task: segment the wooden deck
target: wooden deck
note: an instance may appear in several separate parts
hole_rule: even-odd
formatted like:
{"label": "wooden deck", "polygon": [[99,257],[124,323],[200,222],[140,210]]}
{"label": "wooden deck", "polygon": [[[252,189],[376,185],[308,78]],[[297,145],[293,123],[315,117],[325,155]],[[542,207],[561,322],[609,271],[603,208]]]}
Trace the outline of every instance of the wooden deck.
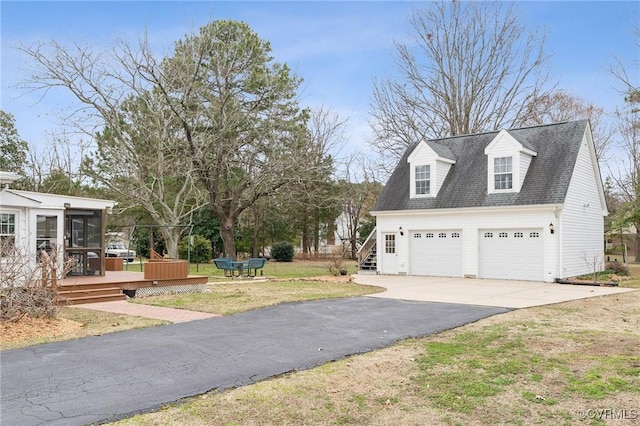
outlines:
{"label": "wooden deck", "polygon": [[76,304],[98,302],[113,300],[125,300],[125,292],[132,292],[141,289],[205,285],[208,281],[208,277],[191,275],[181,278],[149,279],[144,277],[144,272],[124,271],[106,271],[105,276],[69,276],[59,282],[58,293],[62,304]]}

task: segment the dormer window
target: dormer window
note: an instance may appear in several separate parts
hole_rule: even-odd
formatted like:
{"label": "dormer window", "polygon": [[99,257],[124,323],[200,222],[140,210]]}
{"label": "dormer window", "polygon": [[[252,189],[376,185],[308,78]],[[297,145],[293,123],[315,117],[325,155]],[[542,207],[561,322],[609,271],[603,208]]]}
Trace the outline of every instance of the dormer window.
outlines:
{"label": "dormer window", "polygon": [[494,160],[494,190],[509,190],[513,188],[512,158],[513,157],[495,157]]}
{"label": "dormer window", "polygon": [[455,163],[454,156],[449,148],[431,141],[427,142],[423,141],[418,144],[407,158],[407,162],[409,163],[410,177],[409,185],[410,189],[409,193],[411,198],[433,198],[437,197],[439,192],[442,187],[451,168]]}
{"label": "dormer window", "polygon": [[419,165],[415,167],[415,195],[429,195],[431,191],[430,169],[430,165]]}

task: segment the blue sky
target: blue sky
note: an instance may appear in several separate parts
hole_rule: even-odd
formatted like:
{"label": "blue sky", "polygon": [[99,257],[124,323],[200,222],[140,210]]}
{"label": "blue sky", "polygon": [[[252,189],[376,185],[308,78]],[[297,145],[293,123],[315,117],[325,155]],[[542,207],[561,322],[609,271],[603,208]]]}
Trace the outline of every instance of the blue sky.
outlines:
{"label": "blue sky", "polygon": [[[287,63],[304,81],[301,94],[302,104],[314,107],[323,105],[350,119],[348,131],[350,149],[364,149],[368,131],[367,119],[373,79],[393,76],[394,40],[406,39],[409,29],[408,21],[412,9],[421,5],[417,2],[359,2],[331,1],[317,2],[295,1],[283,2],[215,1],[180,2],[166,1],[56,2],[4,1],[0,3],[1,29],[1,108],[14,115],[20,137],[39,146],[60,129],[60,111],[67,109],[74,100],[62,90],[51,91],[43,98],[35,94],[26,94],[12,87],[25,78],[26,58],[12,47],[20,43],[54,40],[63,44],[76,43],[108,47],[119,37],[133,42],[146,30],[155,48],[161,52],[170,52],[173,42],[215,19],[231,19],[244,21],[262,38],[270,41],[277,61]],[[547,51],[551,54],[552,74],[561,82],[559,87],[609,110],[621,104],[621,97],[613,90],[614,82],[606,71],[615,54],[623,59],[630,70],[635,69],[634,79],[640,80],[640,54],[631,34],[640,19],[640,2],[532,2],[519,2],[520,22],[530,29],[542,28],[548,32]]]}

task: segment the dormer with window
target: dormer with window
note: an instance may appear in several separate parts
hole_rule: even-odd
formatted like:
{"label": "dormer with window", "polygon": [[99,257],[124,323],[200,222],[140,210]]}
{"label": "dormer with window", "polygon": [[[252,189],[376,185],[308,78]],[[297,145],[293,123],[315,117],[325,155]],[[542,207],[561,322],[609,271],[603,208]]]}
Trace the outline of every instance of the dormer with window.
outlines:
{"label": "dormer with window", "polygon": [[519,192],[522,186],[530,164],[533,158],[538,154],[527,141],[521,138],[517,138],[506,130],[501,130],[483,151],[487,157],[487,193],[490,194]]}
{"label": "dormer with window", "polygon": [[410,166],[410,193],[411,198],[436,197],[452,165],[455,164],[455,160],[450,150],[445,146],[429,141],[430,142],[421,141],[408,157],[408,162]]}

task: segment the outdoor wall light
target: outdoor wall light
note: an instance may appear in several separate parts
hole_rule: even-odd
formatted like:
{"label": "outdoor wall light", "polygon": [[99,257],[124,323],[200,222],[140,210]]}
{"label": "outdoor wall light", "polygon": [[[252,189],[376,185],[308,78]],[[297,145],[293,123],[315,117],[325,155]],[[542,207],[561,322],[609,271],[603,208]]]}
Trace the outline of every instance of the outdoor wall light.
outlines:
{"label": "outdoor wall light", "polygon": [[70,203],[66,202],[68,203],[64,203],[65,210],[66,209],[67,209],[71,207]]}
{"label": "outdoor wall light", "polygon": [[404,234],[403,229],[400,225],[399,230],[399,232],[402,237]]}
{"label": "outdoor wall light", "polygon": [[554,234],[555,230],[554,224],[552,223],[549,224],[549,229],[551,234]]}

